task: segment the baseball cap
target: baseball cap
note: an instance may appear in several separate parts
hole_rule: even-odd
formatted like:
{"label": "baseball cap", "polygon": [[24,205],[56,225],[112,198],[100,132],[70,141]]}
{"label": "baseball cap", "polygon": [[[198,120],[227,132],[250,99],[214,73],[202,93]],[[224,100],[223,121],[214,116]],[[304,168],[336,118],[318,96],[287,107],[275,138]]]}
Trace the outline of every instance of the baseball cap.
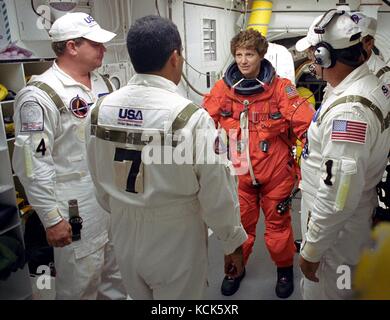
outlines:
{"label": "baseball cap", "polygon": [[49,34],[53,42],[59,42],[82,37],[95,42],[100,43],[104,43],[108,42],[114,38],[116,34],[103,29],[99,25],[90,15],[82,12],[75,12],[71,13],[68,13],[55,21],[50,29]]}
{"label": "baseball cap", "polygon": [[[296,49],[300,52],[305,50],[312,46],[314,46],[321,42],[325,42],[331,45],[335,49],[341,49],[350,47],[360,42],[361,31],[358,25],[354,22],[349,14],[344,12],[339,12],[335,10],[326,13],[316,18],[315,19],[309,28],[307,35],[296,43]],[[316,33],[315,30],[328,20],[330,19],[327,25],[323,27],[323,33]],[[335,16],[331,18],[333,13]]]}
{"label": "baseball cap", "polygon": [[356,12],[352,14],[351,13],[351,17],[354,22],[357,23],[360,28],[362,32],[362,37],[369,35],[373,37],[375,36],[377,28],[377,22],[375,18],[367,16],[361,12]]}

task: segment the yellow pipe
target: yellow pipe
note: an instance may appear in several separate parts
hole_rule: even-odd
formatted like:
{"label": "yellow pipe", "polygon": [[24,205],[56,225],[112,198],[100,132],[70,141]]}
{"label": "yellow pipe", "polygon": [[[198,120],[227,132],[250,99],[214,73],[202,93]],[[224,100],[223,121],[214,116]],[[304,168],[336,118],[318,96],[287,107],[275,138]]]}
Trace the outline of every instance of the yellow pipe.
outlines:
{"label": "yellow pipe", "polygon": [[250,17],[249,18],[247,29],[251,28],[258,31],[265,37],[267,36],[268,28],[271,18],[273,5],[272,1],[266,0],[253,0]]}
{"label": "yellow pipe", "polygon": [[1,84],[0,85],[0,101],[4,100],[8,95],[8,91],[6,87]]}

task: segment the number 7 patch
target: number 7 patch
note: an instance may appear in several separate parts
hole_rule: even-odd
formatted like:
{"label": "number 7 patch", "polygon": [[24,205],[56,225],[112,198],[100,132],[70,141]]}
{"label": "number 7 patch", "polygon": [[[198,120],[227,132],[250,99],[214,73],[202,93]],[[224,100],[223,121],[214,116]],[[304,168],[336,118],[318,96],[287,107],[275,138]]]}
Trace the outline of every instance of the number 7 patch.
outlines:
{"label": "number 7 patch", "polygon": [[142,151],[117,148],[115,154],[114,164],[115,174],[115,180],[117,187],[127,192],[136,194],[144,192],[144,165],[142,162]]}

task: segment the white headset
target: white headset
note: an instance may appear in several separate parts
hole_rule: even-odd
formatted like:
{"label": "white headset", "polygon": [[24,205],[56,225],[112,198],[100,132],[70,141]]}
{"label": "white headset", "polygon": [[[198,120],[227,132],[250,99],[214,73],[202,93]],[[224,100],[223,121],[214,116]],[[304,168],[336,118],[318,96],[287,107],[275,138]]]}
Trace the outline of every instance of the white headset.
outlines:
{"label": "white headset", "polygon": [[336,64],[337,56],[332,46],[328,43],[322,40],[322,35],[326,32],[325,28],[332,20],[336,16],[340,16],[346,13],[343,11],[339,11],[335,9],[330,9],[332,10],[327,11],[317,24],[315,25],[314,30],[315,33],[318,34],[320,41],[315,47],[314,55],[315,59],[315,63],[323,68],[331,68]]}

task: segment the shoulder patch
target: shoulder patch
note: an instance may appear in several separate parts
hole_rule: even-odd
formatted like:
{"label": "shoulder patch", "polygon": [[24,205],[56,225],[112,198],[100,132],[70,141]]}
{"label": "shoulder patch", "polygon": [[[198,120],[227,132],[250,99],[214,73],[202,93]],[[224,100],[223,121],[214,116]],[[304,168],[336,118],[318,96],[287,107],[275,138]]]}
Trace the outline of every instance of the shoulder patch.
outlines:
{"label": "shoulder patch", "polygon": [[21,132],[35,132],[44,131],[44,112],[42,106],[38,102],[34,101],[27,101],[22,104],[20,111],[21,128]]}
{"label": "shoulder patch", "polygon": [[332,125],[331,141],[340,141],[356,143],[361,144],[365,144],[366,142],[367,128],[368,126],[366,122],[349,120],[344,120],[334,119]]}
{"label": "shoulder patch", "polygon": [[83,99],[78,96],[75,96],[70,102],[70,109],[73,115],[78,118],[81,119],[86,118],[88,114],[90,105]]}
{"label": "shoulder patch", "polygon": [[285,88],[285,90],[287,95],[289,99],[295,98],[295,97],[299,96],[299,94],[295,86],[294,85],[290,85]]}

